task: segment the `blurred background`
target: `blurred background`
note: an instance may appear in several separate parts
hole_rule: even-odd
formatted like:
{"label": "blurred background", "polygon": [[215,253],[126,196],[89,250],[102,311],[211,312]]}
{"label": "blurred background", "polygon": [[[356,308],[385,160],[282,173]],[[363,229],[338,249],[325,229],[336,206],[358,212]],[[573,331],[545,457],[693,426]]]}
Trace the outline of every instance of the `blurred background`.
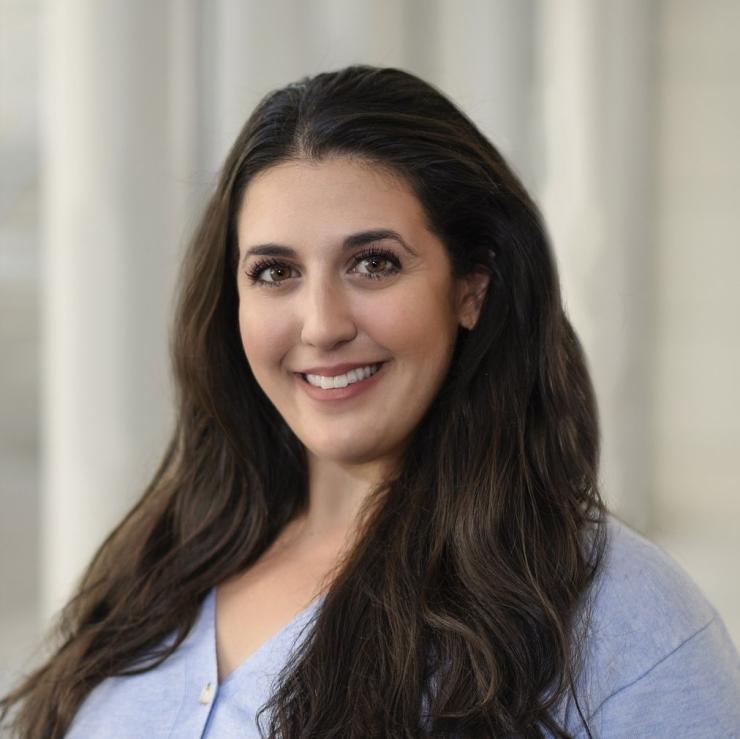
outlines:
{"label": "blurred background", "polygon": [[509,159],[544,212],[559,264],[568,311],[587,351],[600,404],[603,433],[603,491],[608,504],[628,523],[672,553],[719,610],[740,645],[740,472],[740,331],[740,237],[740,3],[730,0],[165,0],[0,0],[0,678],[0,690],[42,656],[40,640],[98,546],[141,493],[162,454],[172,424],[167,338],[177,264],[229,145],[260,96],[301,76],[357,63],[404,67],[438,86],[463,108]]}

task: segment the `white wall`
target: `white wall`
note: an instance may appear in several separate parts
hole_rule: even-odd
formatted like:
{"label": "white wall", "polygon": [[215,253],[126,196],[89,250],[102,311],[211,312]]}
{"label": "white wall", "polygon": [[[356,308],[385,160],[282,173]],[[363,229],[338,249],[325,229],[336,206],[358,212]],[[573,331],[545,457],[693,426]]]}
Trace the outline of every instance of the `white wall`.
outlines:
{"label": "white wall", "polygon": [[655,249],[644,256],[654,261],[656,308],[652,329],[654,365],[652,395],[654,400],[653,455],[655,461],[656,537],[680,560],[724,615],[736,642],[740,644],[740,578],[736,575],[740,559],[740,386],[740,291],[737,286],[740,269],[740,46],[737,35],[740,28],[740,2],[725,0],[698,3],[687,0],[664,0],[660,5],[655,153]]}

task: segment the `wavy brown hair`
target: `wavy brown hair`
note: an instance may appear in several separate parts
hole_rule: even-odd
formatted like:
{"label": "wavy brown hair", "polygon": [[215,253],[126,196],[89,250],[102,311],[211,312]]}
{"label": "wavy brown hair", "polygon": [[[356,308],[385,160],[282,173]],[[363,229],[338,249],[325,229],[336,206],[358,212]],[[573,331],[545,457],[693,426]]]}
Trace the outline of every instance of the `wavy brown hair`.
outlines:
{"label": "wavy brown hair", "polygon": [[100,547],[54,626],[52,656],[0,701],[3,719],[14,709],[12,727],[22,737],[61,738],[86,696],[108,676],[140,673],[161,664],[186,637],[210,588],[251,566],[307,501],[306,451],[257,384],[243,352],[238,327],[236,216],[246,187],[255,174],[284,161],[349,155],[387,168],[404,178],[423,206],[429,226],[447,248],[455,277],[484,267],[492,275],[476,326],[459,331],[448,376],[408,443],[400,469],[368,495],[362,531],[331,584],[310,633],[282,672],[281,683],[258,718],[271,738],[465,737],[569,735],[556,719],[556,707],[574,688],[583,640],[580,613],[605,548],[605,510],[597,488],[599,440],[595,400],[582,350],[563,309],[553,255],[537,208],[498,151],[446,97],[421,79],[397,69],[354,66],[304,79],[267,95],[254,111],[235,142],[183,263],[172,343],[178,414],[173,436],[157,472],[141,498]]}

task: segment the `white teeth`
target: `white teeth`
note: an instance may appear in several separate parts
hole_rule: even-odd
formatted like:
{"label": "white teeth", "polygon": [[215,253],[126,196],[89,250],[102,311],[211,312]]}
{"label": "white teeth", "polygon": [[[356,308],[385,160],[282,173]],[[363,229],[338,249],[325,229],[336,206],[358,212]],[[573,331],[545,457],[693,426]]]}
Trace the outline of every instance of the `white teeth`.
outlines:
{"label": "white teeth", "polygon": [[351,370],[344,374],[331,377],[309,374],[306,375],[308,382],[314,386],[324,389],[342,388],[365,379],[379,370],[381,364],[375,364]]}

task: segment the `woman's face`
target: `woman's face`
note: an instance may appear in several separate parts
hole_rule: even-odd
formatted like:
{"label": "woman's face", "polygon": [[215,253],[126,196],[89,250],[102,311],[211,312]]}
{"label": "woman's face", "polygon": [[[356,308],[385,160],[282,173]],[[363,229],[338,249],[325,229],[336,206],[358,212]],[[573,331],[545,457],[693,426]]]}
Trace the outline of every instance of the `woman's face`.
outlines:
{"label": "woman's face", "polygon": [[[448,257],[442,242],[427,229],[420,203],[403,182],[380,167],[348,158],[334,158],[318,162],[298,161],[277,165],[257,175],[247,188],[238,219],[240,262],[238,280],[240,333],[245,354],[257,382],[297,437],[315,456],[347,465],[393,462],[436,395],[448,370],[460,322],[470,329],[477,318],[477,307],[471,306],[469,281],[453,281]],[[347,372],[350,367],[375,369],[380,363],[380,371],[369,377]]]}

